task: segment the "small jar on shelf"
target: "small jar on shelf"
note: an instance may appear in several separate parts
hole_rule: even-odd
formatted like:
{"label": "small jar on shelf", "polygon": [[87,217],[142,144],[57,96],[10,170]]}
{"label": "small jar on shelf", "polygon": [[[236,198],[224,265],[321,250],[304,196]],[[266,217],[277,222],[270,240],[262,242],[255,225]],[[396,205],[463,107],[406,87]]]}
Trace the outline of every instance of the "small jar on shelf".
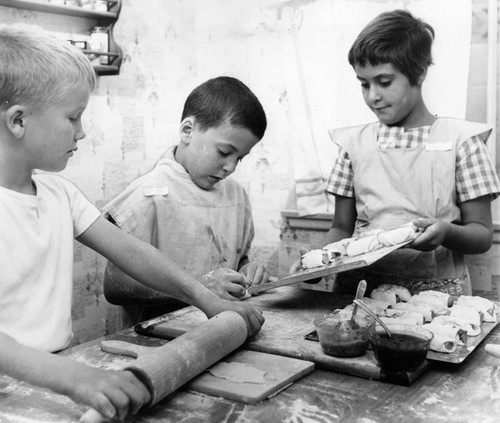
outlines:
{"label": "small jar on shelf", "polygon": [[[98,26],[91,29],[89,42],[90,46],[90,50],[94,52],[100,52],[109,53],[109,29],[106,27]],[[110,61],[108,55],[94,55],[98,57],[90,57],[93,64],[109,65]]]}
{"label": "small jar on shelf", "polygon": [[108,1],[104,0],[80,0],[82,8],[95,10],[96,11],[107,12],[108,10]]}

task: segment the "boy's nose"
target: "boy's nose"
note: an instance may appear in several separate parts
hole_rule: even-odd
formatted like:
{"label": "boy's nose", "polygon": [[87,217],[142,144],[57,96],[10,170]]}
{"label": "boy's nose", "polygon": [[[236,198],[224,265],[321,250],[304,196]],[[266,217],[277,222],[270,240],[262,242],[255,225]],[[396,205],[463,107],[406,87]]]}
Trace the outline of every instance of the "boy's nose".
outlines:
{"label": "boy's nose", "polygon": [[223,169],[228,175],[233,173],[235,170],[237,165],[237,161],[231,160],[230,161],[226,161],[223,167]]}
{"label": "boy's nose", "polygon": [[78,141],[84,138],[85,138],[86,134],[82,127],[75,133],[75,140]]}

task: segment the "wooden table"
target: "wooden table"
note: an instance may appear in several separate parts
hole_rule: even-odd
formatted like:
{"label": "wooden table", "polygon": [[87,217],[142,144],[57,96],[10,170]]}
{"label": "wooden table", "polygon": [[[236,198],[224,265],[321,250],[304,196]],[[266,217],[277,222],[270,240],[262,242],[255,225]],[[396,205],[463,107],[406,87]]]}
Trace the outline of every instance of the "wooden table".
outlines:
{"label": "wooden table", "polygon": [[[256,405],[248,405],[193,392],[180,390],[150,408],[127,420],[131,422],[216,423],[258,422],[263,423],[289,422],[293,423],[366,422],[497,422],[500,415],[500,360],[485,353],[484,343],[500,343],[500,328],[498,325],[464,362],[459,365],[433,362],[431,368],[408,387],[317,369],[277,395]],[[76,422],[87,407],[73,403],[69,398],[4,377],[0,377],[0,422]],[[131,359],[104,353],[98,347],[99,339],[62,352],[77,360],[95,366],[116,369]],[[105,338],[118,339],[149,345],[160,345],[165,341],[138,335],[130,328]],[[335,299],[329,294],[304,291],[302,302],[288,304],[299,312],[302,307],[307,307],[308,299],[313,295],[319,296],[327,303]]]}

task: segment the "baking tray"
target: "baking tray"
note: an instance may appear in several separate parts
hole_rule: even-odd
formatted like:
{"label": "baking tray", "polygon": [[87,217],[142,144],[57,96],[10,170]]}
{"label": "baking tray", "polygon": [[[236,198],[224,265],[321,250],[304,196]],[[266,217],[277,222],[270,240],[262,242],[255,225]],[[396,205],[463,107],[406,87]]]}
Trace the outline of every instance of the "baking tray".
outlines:
{"label": "baking tray", "polygon": [[468,337],[465,345],[458,347],[454,353],[442,353],[431,351],[428,352],[427,359],[437,361],[452,363],[460,363],[464,361],[486,337],[499,323],[499,314],[497,311],[496,322],[492,323],[484,322],[481,325],[481,332],[478,336],[472,337]]}
{"label": "baking tray", "polygon": [[[483,322],[481,325],[481,333],[477,336],[467,338],[467,342],[463,345],[458,347],[453,353],[442,353],[433,351],[429,351],[427,355],[427,359],[430,360],[451,363],[462,363],[475,349],[486,337],[500,322],[498,311],[496,317],[496,322]],[[305,339],[318,342],[318,337],[315,330],[304,335]]]}
{"label": "baking tray", "polygon": [[293,274],[274,281],[252,287],[248,289],[249,294],[254,295],[276,288],[323,277],[329,275],[352,270],[370,265],[383,257],[400,248],[410,243],[412,241],[407,241],[396,245],[379,249],[375,251],[355,256],[341,256],[337,258],[332,262],[328,264],[308,269],[301,270]]}

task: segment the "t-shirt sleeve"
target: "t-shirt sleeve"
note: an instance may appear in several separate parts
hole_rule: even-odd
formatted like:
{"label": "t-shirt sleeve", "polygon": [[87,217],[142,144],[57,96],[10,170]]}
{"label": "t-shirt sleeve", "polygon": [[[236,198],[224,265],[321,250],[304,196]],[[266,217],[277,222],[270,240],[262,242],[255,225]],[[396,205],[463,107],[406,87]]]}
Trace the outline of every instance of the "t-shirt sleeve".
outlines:
{"label": "t-shirt sleeve", "polygon": [[73,224],[74,237],[76,238],[88,229],[99,217],[100,213],[96,206],[74,185],[70,181],[65,181],[65,189],[67,193],[70,205]]}

